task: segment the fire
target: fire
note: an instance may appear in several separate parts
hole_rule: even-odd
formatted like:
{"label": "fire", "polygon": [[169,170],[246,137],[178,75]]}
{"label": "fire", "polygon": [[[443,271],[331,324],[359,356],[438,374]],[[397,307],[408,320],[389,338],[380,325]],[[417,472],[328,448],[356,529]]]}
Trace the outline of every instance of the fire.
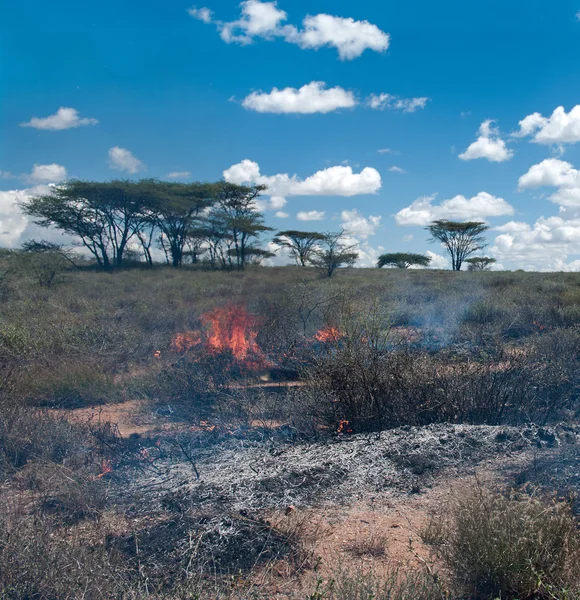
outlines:
{"label": "fire", "polygon": [[218,352],[230,351],[237,360],[244,361],[250,354],[261,356],[261,351],[256,342],[257,332],[255,328],[257,324],[257,319],[248,313],[244,306],[231,304],[225,307],[213,309],[202,317],[202,324],[209,326],[210,333],[207,339],[207,345],[209,349]]}
{"label": "fire", "polygon": [[230,353],[236,362],[243,363],[245,367],[252,369],[259,369],[269,364],[257,343],[257,327],[259,323],[258,318],[250,314],[243,305],[230,304],[216,308],[202,315],[201,320],[203,327],[202,331],[190,331],[176,335],[171,342],[171,348],[174,352],[185,353],[195,348],[201,348],[209,354]]}
{"label": "fire", "polygon": [[108,459],[103,459],[101,465],[101,472],[95,478],[99,479],[104,477],[113,471],[113,467],[111,461]]}
{"label": "fire", "polygon": [[328,326],[320,330],[316,333],[314,337],[317,341],[325,343],[336,342],[340,340],[344,336],[337,327],[332,326]]}
{"label": "fire", "polygon": [[199,331],[190,331],[181,334],[177,334],[173,339],[171,343],[171,349],[176,352],[183,353],[188,351],[194,347],[199,345],[202,341],[201,335]]}
{"label": "fire", "polygon": [[337,430],[337,434],[352,433],[352,429],[348,420],[342,419],[339,421],[339,425]]}

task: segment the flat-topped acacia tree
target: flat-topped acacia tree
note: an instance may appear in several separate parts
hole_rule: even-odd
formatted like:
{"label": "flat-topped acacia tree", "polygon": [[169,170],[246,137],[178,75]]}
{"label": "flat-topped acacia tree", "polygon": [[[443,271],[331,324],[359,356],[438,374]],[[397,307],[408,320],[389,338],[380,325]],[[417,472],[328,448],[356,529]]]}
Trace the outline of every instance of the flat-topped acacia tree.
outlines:
{"label": "flat-topped acacia tree", "polygon": [[278,232],[272,241],[276,244],[289,250],[289,254],[296,262],[300,266],[307,266],[316,249],[316,244],[322,242],[325,238],[324,233],[314,232],[309,232],[293,230],[287,230]]}
{"label": "flat-topped acacia tree", "polygon": [[468,265],[468,271],[483,271],[490,270],[491,266],[497,262],[495,258],[487,257],[472,257],[465,260]]}
{"label": "flat-topped acacia tree", "polygon": [[483,222],[471,221],[462,222],[445,220],[434,220],[426,229],[431,233],[431,243],[439,242],[445,247],[451,259],[452,266],[452,270],[457,271],[461,270],[461,266],[466,259],[486,246],[484,234],[490,227]]}
{"label": "flat-topped acacia tree", "polygon": [[380,268],[387,266],[405,269],[414,266],[428,267],[431,262],[431,258],[425,255],[416,253],[387,253],[379,256],[377,263],[377,267]]}

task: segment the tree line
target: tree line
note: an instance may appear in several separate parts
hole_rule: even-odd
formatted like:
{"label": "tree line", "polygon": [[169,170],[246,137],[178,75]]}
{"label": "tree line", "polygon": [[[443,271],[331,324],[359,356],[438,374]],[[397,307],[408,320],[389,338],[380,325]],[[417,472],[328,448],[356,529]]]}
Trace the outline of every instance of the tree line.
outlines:
{"label": "tree line", "polygon": [[[194,264],[203,260],[214,268],[242,270],[249,263],[259,262],[275,255],[262,247],[260,237],[274,230],[265,223],[256,201],[266,186],[242,186],[222,181],[182,183],[145,179],[139,181],[119,180],[100,182],[69,180],[51,189],[50,193],[29,198],[21,204],[22,210],[40,226],[53,227],[78,238],[81,244],[103,268],[122,267],[136,244],[148,266],[153,264],[153,248],[161,248],[168,263],[179,268],[187,259]],[[357,245],[348,243],[344,230],[329,233],[288,230],[278,232],[271,240],[279,247],[285,248],[298,265],[319,267],[330,278],[339,267],[354,265],[358,257]],[[483,222],[459,222],[439,220],[428,226],[432,241],[438,242],[447,250],[454,270],[460,270],[465,261],[471,271],[490,268],[495,259],[473,255],[485,247],[484,234],[488,227]],[[413,253],[393,253],[380,255],[377,267],[408,268],[412,266],[428,267],[432,259],[426,255]]]}

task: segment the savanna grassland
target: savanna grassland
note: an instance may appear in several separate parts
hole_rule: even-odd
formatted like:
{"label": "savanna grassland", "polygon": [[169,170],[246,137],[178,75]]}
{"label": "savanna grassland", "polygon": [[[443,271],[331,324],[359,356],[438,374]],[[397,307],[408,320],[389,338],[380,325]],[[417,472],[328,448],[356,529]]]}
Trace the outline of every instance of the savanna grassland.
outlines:
{"label": "savanna grassland", "polygon": [[32,262],[22,254],[3,254],[0,287],[0,471],[2,475],[0,530],[0,596],[4,598],[308,598],[312,599],[431,598],[580,598],[578,507],[573,495],[580,490],[580,275],[571,273],[477,272],[389,269],[342,269],[332,278],[321,278],[314,269],[249,267],[243,272],[219,272],[189,267],[134,267],[104,272],[91,266]]}

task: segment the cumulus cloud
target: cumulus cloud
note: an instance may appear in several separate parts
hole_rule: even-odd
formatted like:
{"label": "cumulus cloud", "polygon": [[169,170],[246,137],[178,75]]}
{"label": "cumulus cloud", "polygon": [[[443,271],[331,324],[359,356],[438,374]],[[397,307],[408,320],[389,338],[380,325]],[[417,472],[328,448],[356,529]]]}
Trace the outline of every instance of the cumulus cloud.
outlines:
{"label": "cumulus cloud", "polygon": [[209,8],[205,7],[198,8],[194,6],[187,11],[189,15],[196,19],[208,24],[212,22],[212,12]]}
{"label": "cumulus cloud", "polygon": [[190,177],[191,173],[190,171],[172,171],[166,175],[166,178],[171,179],[185,179]]}
{"label": "cumulus cloud", "polygon": [[319,14],[314,16],[307,16],[303,21],[303,31],[289,29],[286,35],[286,40],[293,43],[297,43],[301,48],[318,49],[325,46],[335,47],[338,51],[339,57],[343,60],[350,60],[358,57],[367,49],[382,53],[388,48],[390,40],[389,35],[381,30],[375,25],[367,21],[356,21],[351,18],[343,18],[326,14]]}
{"label": "cumulus cloud", "polygon": [[576,105],[567,114],[563,106],[557,107],[549,117],[544,117],[541,113],[536,112],[527,116],[519,122],[519,131],[513,133],[514,137],[524,137],[531,136],[533,142],[540,144],[551,145],[556,145],[576,143],[580,141],[580,105]]}
{"label": "cumulus cloud", "polygon": [[334,166],[319,171],[304,179],[300,179],[297,175],[279,174],[268,176],[261,174],[258,163],[246,159],[225,170],[222,175],[226,181],[239,184],[267,185],[267,194],[274,196],[314,196],[321,195],[350,196],[376,193],[381,187],[382,183],[380,173],[375,169],[367,166],[359,173],[354,173],[351,166]]}
{"label": "cumulus cloud", "polygon": [[367,100],[367,105],[374,110],[383,110],[387,109],[400,110],[403,112],[410,113],[414,112],[418,109],[425,108],[429,98],[425,97],[402,98],[386,93],[382,93],[380,94],[371,94]]}
{"label": "cumulus cloud", "polygon": [[545,160],[533,166],[523,175],[519,178],[518,187],[521,190],[538,188],[539,187],[554,187],[558,188],[555,192],[550,195],[549,199],[560,206],[561,210],[580,207],[580,172],[576,169],[568,162],[557,159],[545,159]]}
{"label": "cumulus cloud", "polygon": [[289,216],[289,214],[283,211],[278,211],[275,213],[275,217],[280,218],[288,218]]}
{"label": "cumulus cloud", "polygon": [[546,217],[541,217],[532,225],[520,222],[510,222],[497,229],[502,232],[494,241],[491,252],[500,259],[517,267],[529,270],[551,271],[558,270],[579,270],[580,261],[567,262],[569,256],[580,254],[580,218],[567,219],[559,216]]}
{"label": "cumulus cloud", "polygon": [[67,176],[67,171],[65,167],[55,163],[41,165],[35,164],[30,174],[26,176],[26,180],[31,183],[56,183],[64,180]]}
{"label": "cumulus cloud", "polygon": [[420,197],[409,206],[396,213],[395,218],[399,225],[418,226],[425,226],[435,220],[445,219],[450,220],[485,220],[486,218],[510,215],[514,214],[514,208],[502,198],[496,197],[486,192],[481,192],[470,199],[460,194],[450,199],[445,200],[439,205],[431,205],[436,195]]}
{"label": "cumulus cloud", "polygon": [[76,109],[68,107],[60,107],[56,113],[44,118],[33,117],[30,121],[21,124],[22,127],[30,127],[42,130],[63,130],[85,126],[98,124],[98,120],[94,118],[80,118],[79,113]]}
{"label": "cumulus cloud", "polygon": [[314,221],[323,220],[325,217],[325,211],[320,211],[313,210],[309,211],[301,211],[297,213],[297,219],[301,221]]}
{"label": "cumulus cloud", "polygon": [[479,129],[479,137],[458,157],[462,160],[471,160],[484,158],[492,162],[503,162],[513,157],[514,152],[506,146],[505,141],[501,139],[498,128],[493,127],[494,120],[486,120],[481,125]]}
{"label": "cumulus cloud", "polygon": [[341,219],[344,230],[350,234],[365,239],[375,234],[381,222],[381,216],[369,216],[368,218],[360,215],[356,209],[349,210],[345,210],[341,212]]}
{"label": "cumulus cloud", "polygon": [[[449,258],[435,253],[431,251],[426,251],[425,253],[431,260],[430,265],[429,263],[429,268],[436,269],[447,269],[449,265]],[[410,268],[421,268],[419,267],[413,267]]]}
{"label": "cumulus cloud", "polygon": [[283,89],[273,88],[271,92],[253,92],[243,100],[242,106],[247,109],[262,113],[270,113],[283,114],[296,113],[300,114],[327,113],[342,108],[353,108],[357,103],[353,93],[338,86],[326,89],[326,82],[314,81],[298,89],[289,87]]}
{"label": "cumulus cloud", "polygon": [[32,239],[43,239],[60,243],[75,243],[79,239],[64,234],[53,228],[47,228],[36,225],[21,211],[20,204],[33,196],[50,193],[51,185],[41,184],[25,189],[16,189],[4,191],[0,191],[0,246],[15,248],[21,246],[23,242]]}
{"label": "cumulus cloud", "polygon": [[305,49],[318,49],[324,47],[334,47],[342,60],[350,60],[359,56],[367,49],[383,53],[388,48],[390,40],[389,35],[368,21],[356,21],[351,18],[344,18],[326,14],[310,15],[303,19],[301,29],[284,23],[287,19],[287,12],[278,8],[277,2],[262,2],[258,0],[246,0],[240,3],[241,13],[239,19],[229,22],[214,20],[211,12],[207,7],[189,9],[188,13],[193,17],[205,23],[215,24],[223,40],[228,43],[250,44],[256,39],[270,40],[278,38]]}
{"label": "cumulus cloud", "polygon": [[25,201],[29,196],[26,190],[11,190],[9,191],[0,191],[0,245],[4,247],[13,247],[20,244],[20,239],[28,224],[27,218],[22,212],[19,207],[19,203]]}
{"label": "cumulus cloud", "polygon": [[407,172],[402,168],[395,165],[393,165],[387,170],[390,172],[401,174],[406,174]]}
{"label": "cumulus cloud", "polygon": [[109,150],[108,155],[110,168],[116,170],[125,171],[132,174],[145,170],[145,165],[127,149],[116,146]]}

